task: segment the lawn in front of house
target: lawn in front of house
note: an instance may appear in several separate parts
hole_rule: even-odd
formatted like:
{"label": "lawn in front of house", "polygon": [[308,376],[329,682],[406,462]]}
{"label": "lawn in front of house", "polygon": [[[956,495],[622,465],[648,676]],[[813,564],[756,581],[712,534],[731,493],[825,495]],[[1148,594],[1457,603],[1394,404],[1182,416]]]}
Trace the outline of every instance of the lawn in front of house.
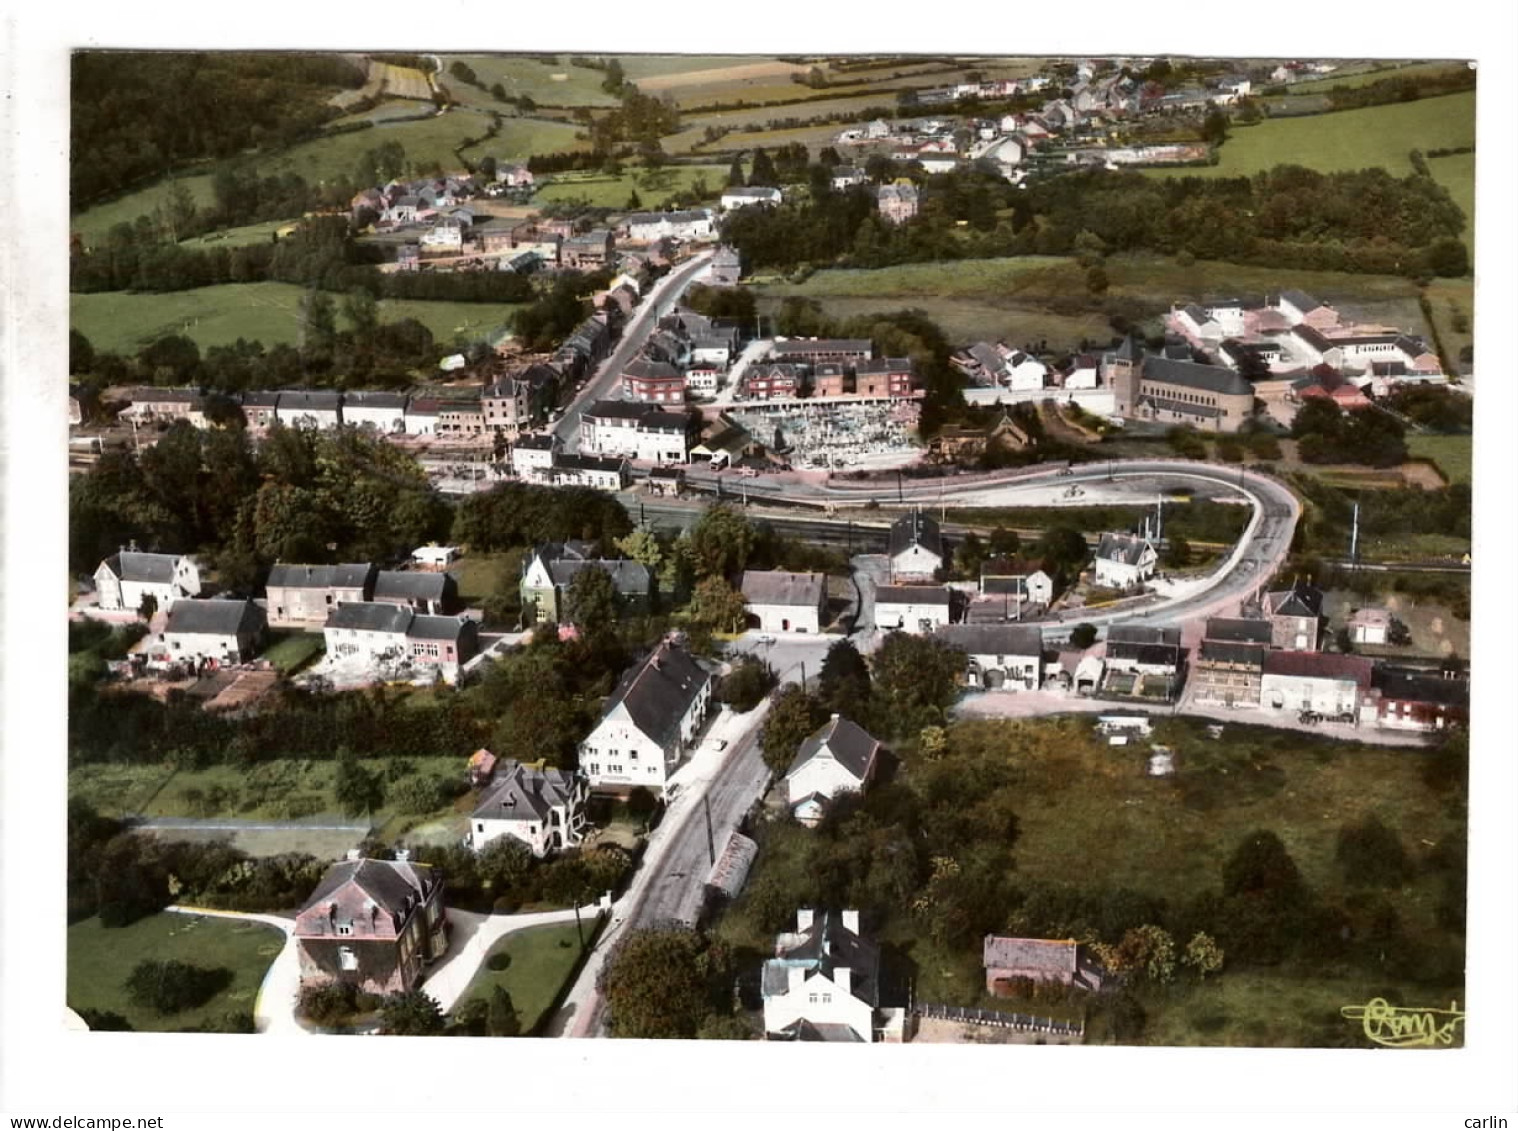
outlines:
{"label": "lawn in front of house", "polygon": [[293,632],[274,635],[278,637],[260,658],[269,662],[283,675],[289,675],[298,671],[324,652],[324,637],[319,633]]}
{"label": "lawn in front of house", "polygon": [[495,595],[513,596],[517,594],[524,561],[531,552],[526,546],[496,553],[467,553],[448,568],[457,582],[460,600],[467,605],[476,606]]}
{"label": "lawn in front of house", "polygon": [[[67,931],[66,1004],[76,1011],[87,1009],[115,1012],[125,1017],[134,1029],[146,1031],[179,1031],[232,1014],[251,1017],[262,980],[286,941],[282,932],[261,924],[161,911],[124,927],[106,928],[96,916],[70,925]],[[233,976],[231,984],[203,1006],[166,1016],[132,1003],[123,985],[138,963],[147,960],[176,960],[200,967],[229,969]]]}
{"label": "lawn in front of house", "polygon": [[[496,985],[502,986],[510,996],[520,1021],[522,1034],[527,1035],[536,1027],[571,973],[579,956],[579,939],[575,924],[532,927],[509,934],[494,945],[464,993],[458,1000],[459,1004],[472,999],[489,1001]],[[503,952],[511,961],[503,971],[489,969],[490,957]],[[593,918],[586,917],[582,924],[585,940],[589,941],[594,924]]]}

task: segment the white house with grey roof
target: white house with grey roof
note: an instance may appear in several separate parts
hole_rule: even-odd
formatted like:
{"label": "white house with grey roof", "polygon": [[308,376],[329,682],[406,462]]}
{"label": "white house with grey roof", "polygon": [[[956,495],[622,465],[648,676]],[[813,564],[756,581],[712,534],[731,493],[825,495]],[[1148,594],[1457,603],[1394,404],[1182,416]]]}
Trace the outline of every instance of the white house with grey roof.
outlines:
{"label": "white house with grey roof", "polygon": [[372,592],[377,567],[368,562],[331,565],[313,565],[277,563],[273,566],[266,584],[268,622],[274,627],[321,628],[336,604],[367,601]]}
{"label": "white house with grey roof", "polygon": [[664,641],[648,657],[628,671],[606,705],[600,721],[578,750],[581,769],[592,789],[622,793],[640,787],[662,794],[671,776],[694,741],[708,710],[713,679],[685,649]]}
{"label": "white house with grey roof", "polygon": [[402,393],[360,391],[343,394],[341,408],[342,423],[362,429],[371,429],[382,434],[396,434],[405,432],[405,412],[409,398]]}
{"label": "white house with grey roof", "polygon": [[784,779],[787,799],[793,814],[799,822],[810,827],[820,822],[828,803],[841,793],[863,793],[874,777],[882,744],[853,722],[834,713],[829,721],[803,741]]}
{"label": "white house with grey roof", "polygon": [[761,631],[774,632],[819,633],[826,622],[826,576],[821,573],[795,573],[777,570],[769,571],[751,571],[744,572],[741,587],[749,615]]}
{"label": "white house with grey roof", "polygon": [[796,931],[778,935],[773,956],[763,964],[761,979],[765,1032],[767,1040],[826,1041],[851,1043],[900,1042],[904,1039],[905,1009],[885,1006],[882,1000],[880,950],[875,943],[863,937],[858,910],[818,910],[804,908],[797,911]]}
{"label": "white house with grey roof", "polygon": [[965,682],[968,686],[988,689],[1035,690],[1041,686],[1043,649],[1041,631],[1037,626],[1012,623],[967,624],[943,626],[934,633],[934,638],[966,654]]}
{"label": "white house with grey roof", "polygon": [[482,790],[480,800],[470,816],[470,845],[476,852],[497,838],[509,837],[523,844],[539,859],[555,851],[578,846],[583,840],[587,822],[584,807],[588,792],[583,779],[553,767],[539,769],[508,759],[496,763],[491,781]]}
{"label": "white house with grey roof", "polygon": [[1103,533],[1095,555],[1094,576],[1097,585],[1117,589],[1127,589],[1140,584],[1153,576],[1158,562],[1158,555],[1152,542],[1146,538],[1135,534]]}
{"label": "white house with grey roof", "polygon": [[138,611],[145,596],[152,596],[161,611],[180,599],[197,596],[202,590],[198,564],[189,555],[150,553],[123,550],[101,562],[94,575],[98,606],[103,610]]}
{"label": "white house with grey roof", "polygon": [[446,615],[455,611],[459,602],[456,581],[450,573],[431,571],[379,571],[375,576],[372,592],[372,601],[380,603],[401,605],[419,612],[434,615]]}
{"label": "white house with grey roof", "polygon": [[323,627],[328,664],[347,669],[375,669],[373,674],[400,677],[434,671],[443,679],[455,683],[463,665],[479,651],[478,625],[467,617],[421,614],[406,605],[371,602],[355,602],[336,605]]}
{"label": "white house with grey roof", "polygon": [[720,207],[724,212],[753,205],[763,205],[778,206],[782,200],[781,190],[773,187],[757,186],[746,187],[738,186],[725,189],[720,199]]}
{"label": "white house with grey roof", "polygon": [[324,430],[338,427],[342,422],[342,395],[336,392],[291,390],[281,392],[275,411],[276,418],[283,426],[311,430]]}
{"label": "white house with grey roof", "polygon": [[150,654],[173,663],[206,664],[212,666],[239,664],[252,659],[257,652],[266,624],[264,611],[252,601],[182,599],[174,602],[169,611],[160,646],[150,649]]}
{"label": "white house with grey roof", "polygon": [[897,519],[890,528],[888,548],[892,584],[911,582],[932,582],[937,571],[944,566],[945,554],[939,523],[918,509]]}
{"label": "white house with grey roof", "polygon": [[876,587],[874,601],[874,625],[881,632],[898,630],[915,635],[929,633],[950,621],[951,598],[949,589],[943,586],[900,586],[891,585]]}

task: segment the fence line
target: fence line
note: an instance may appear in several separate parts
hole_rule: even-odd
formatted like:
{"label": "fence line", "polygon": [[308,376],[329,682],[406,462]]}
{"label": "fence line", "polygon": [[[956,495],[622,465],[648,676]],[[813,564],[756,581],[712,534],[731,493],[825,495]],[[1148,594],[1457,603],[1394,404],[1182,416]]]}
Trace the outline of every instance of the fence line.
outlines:
{"label": "fence line", "polygon": [[913,1012],[922,1017],[994,1026],[1021,1031],[1030,1031],[1084,1037],[1084,1023],[1074,1024],[1032,1015],[953,1006],[931,1003],[919,1003],[913,1007]]}

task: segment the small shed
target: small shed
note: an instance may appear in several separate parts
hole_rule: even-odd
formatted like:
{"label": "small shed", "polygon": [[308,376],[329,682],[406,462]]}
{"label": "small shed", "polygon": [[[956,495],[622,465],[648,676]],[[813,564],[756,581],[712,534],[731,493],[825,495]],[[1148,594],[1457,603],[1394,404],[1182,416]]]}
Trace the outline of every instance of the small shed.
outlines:
{"label": "small shed", "polygon": [[469,779],[472,787],[477,788],[488,783],[492,779],[497,761],[496,756],[486,748],[481,748],[473,753],[468,760],[468,769]]}
{"label": "small shed", "polygon": [[434,571],[444,571],[462,556],[461,550],[455,546],[428,545],[417,549],[411,555],[412,564],[417,568]]}

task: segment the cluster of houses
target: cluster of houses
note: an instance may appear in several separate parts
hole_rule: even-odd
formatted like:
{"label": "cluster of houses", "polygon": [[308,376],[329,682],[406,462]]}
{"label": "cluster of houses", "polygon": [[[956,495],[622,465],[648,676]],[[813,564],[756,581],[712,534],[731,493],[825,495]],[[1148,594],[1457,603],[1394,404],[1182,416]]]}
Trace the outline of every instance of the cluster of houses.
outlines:
{"label": "cluster of houses", "polygon": [[793,401],[805,397],[813,400],[896,401],[922,396],[910,358],[875,358],[872,340],[860,339],[776,338],[764,359],[749,365],[743,375],[738,395],[746,399],[764,401]]}
{"label": "cluster of houses", "polygon": [[1362,407],[1369,404],[1363,393],[1382,396],[1397,384],[1408,382],[1444,382],[1448,380],[1436,352],[1421,338],[1392,327],[1353,323],[1332,306],[1293,288],[1257,301],[1229,298],[1173,307],[1166,319],[1167,330],[1190,351],[1198,352],[1217,365],[1249,377],[1262,392],[1278,388],[1293,398],[1328,397],[1345,407]]}
{"label": "cluster of houses", "polygon": [[450,573],[433,568],[383,571],[370,562],[323,565],[276,563],[270,571],[263,600],[203,598],[199,566],[191,556],[124,550],[104,560],[95,570],[96,608],[106,614],[140,614],[149,609],[166,613],[162,632],[149,639],[143,653],[148,670],[187,668],[198,671],[245,664],[257,657],[270,629],[321,630],[329,662],[371,670],[392,670],[396,675],[435,672],[439,678],[456,682],[463,664],[479,652],[477,621],[461,613],[456,581]]}
{"label": "cluster of houses", "polygon": [[[991,162],[1007,179],[1020,183],[1035,158],[1067,164],[1092,164],[1108,166],[1200,163],[1208,157],[1208,147],[1203,143],[1112,144],[1108,129],[1120,121],[1151,115],[1200,114],[1214,107],[1228,107],[1253,94],[1253,82],[1247,75],[1230,73],[1211,78],[1207,84],[1173,90],[1117,70],[1099,76],[1091,62],[1080,62],[1074,80],[1062,86],[1036,110],[985,117],[877,120],[841,131],[834,141],[841,146],[878,149],[902,164],[917,163],[927,174],[950,173],[972,162]],[[914,104],[920,107],[949,106],[969,100],[989,103],[1034,95],[1051,88],[1050,76],[1038,75],[1023,79],[989,80],[914,92]]]}
{"label": "cluster of houses", "polygon": [[514,438],[534,421],[545,415],[557,394],[563,371],[558,366],[538,363],[511,374],[496,376],[479,388],[413,395],[406,392],[307,390],[252,391],[239,394],[216,395],[189,388],[133,388],[125,394],[130,403],[121,414],[122,419],[139,424],[170,423],[181,419],[198,428],[209,428],[216,401],[226,401],[240,409],[249,429],[262,430],[277,424],[285,427],[319,431],[350,427],[388,436],[411,436],[447,439]]}
{"label": "cluster of houses", "polygon": [[629,401],[683,405],[689,393],[705,395],[716,392],[739,351],[739,328],[730,321],[714,319],[685,308],[678,308],[663,317],[640,351],[624,368],[621,375],[622,392]]}

